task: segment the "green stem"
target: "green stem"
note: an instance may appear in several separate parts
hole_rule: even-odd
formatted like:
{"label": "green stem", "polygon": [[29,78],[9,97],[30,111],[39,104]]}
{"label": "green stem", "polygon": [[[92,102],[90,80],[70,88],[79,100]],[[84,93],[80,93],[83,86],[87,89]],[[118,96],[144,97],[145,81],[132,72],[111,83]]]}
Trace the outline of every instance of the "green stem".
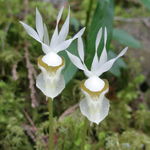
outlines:
{"label": "green stem", "polygon": [[86,138],[87,137],[88,125],[88,121],[86,117],[84,118],[84,122],[83,131],[81,137],[82,141],[81,146],[81,150],[84,150]]}
{"label": "green stem", "polygon": [[49,117],[49,137],[48,146],[48,150],[53,150],[54,143],[53,138],[53,99],[49,98],[48,99],[48,103]]}

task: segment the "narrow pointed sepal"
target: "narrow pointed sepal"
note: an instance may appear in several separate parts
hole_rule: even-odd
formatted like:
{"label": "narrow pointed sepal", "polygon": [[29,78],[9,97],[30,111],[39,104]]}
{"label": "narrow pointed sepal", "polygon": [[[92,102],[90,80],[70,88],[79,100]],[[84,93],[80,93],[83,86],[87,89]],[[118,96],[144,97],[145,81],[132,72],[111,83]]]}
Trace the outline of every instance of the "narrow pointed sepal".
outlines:
{"label": "narrow pointed sepal", "polygon": [[101,99],[97,101],[90,100],[85,98],[82,100],[81,101],[79,107],[80,105],[80,110],[82,114],[88,118],[88,120],[97,124],[98,124],[103,120],[104,120],[107,115],[108,115],[110,104],[109,105],[109,101],[104,95],[103,99]]}

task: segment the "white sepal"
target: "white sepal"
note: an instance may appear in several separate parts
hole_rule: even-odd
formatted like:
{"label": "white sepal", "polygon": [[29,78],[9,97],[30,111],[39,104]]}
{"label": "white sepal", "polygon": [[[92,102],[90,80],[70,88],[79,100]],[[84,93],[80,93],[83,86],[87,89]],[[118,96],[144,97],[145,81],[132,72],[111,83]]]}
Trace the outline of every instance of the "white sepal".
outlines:
{"label": "white sepal", "polygon": [[102,37],[102,28],[100,28],[100,30],[98,32],[96,39],[96,44],[95,42],[96,47],[95,48],[97,52],[98,47]]}
{"label": "white sepal", "polygon": [[74,40],[82,36],[86,28],[85,27],[83,28],[76,34],[75,35],[72,39]]}
{"label": "white sepal", "polygon": [[33,28],[21,21],[20,22],[25,29],[28,34],[32,37],[39,42],[41,42],[41,41],[38,34],[37,33]]}
{"label": "white sepal", "polygon": [[106,48],[107,38],[107,30],[105,26],[104,35],[104,47],[101,54],[99,62],[99,65],[101,65],[107,61],[107,52]]}
{"label": "white sepal", "polygon": [[59,44],[55,47],[52,49],[57,53],[68,48],[72,42],[73,40],[74,39],[70,39],[68,40],[67,40]]}
{"label": "white sepal", "polygon": [[61,8],[58,14],[57,19],[57,24],[58,24],[61,18],[64,8],[65,7],[61,7]]}
{"label": "white sepal", "polygon": [[70,15],[70,7],[69,10],[68,15],[59,33],[58,38],[58,43],[61,42],[65,41],[65,40],[67,37],[69,31],[69,27]]}
{"label": "white sepal", "polygon": [[43,52],[46,54],[50,52],[51,51],[53,50],[48,46],[42,42],[41,43]]}
{"label": "white sepal", "polygon": [[98,47],[100,43],[102,36],[102,28],[100,28],[97,35],[96,39],[95,48],[95,53],[91,67],[91,70],[94,71],[99,67],[98,64],[98,54],[97,53]]}
{"label": "white sepal", "polygon": [[81,57],[82,62],[84,62],[84,48],[83,41],[81,37],[79,37],[78,40],[78,52],[80,59]]}
{"label": "white sepal", "polygon": [[82,70],[85,70],[84,66],[79,58],[76,56],[67,51],[66,51],[68,55],[68,56],[74,65],[78,68]]}
{"label": "white sepal", "polygon": [[42,17],[40,13],[36,7],[36,29],[41,41],[43,40],[44,30],[43,22]]}
{"label": "white sepal", "polygon": [[44,35],[43,40],[46,45],[49,45],[49,36],[46,24],[44,24]]}
{"label": "white sepal", "polygon": [[98,66],[99,68],[98,57],[96,50],[95,53],[93,61],[91,66],[91,70],[93,73],[96,69],[97,71]]}
{"label": "white sepal", "polygon": [[84,73],[88,78],[93,76],[96,75],[92,73],[94,72],[88,70],[87,67],[86,67],[84,71]]}
{"label": "white sepal", "polygon": [[62,15],[64,7],[62,7],[59,12],[57,17],[57,21],[55,29],[51,39],[50,46],[51,47],[55,47],[56,44],[57,46],[58,41],[57,43],[58,39],[58,25]]}
{"label": "white sepal", "polygon": [[110,70],[116,60],[120,57],[124,55],[126,52],[128,48],[127,46],[126,48],[125,48],[120,52],[118,56],[108,61],[102,65],[101,66],[95,73],[99,76],[103,73],[109,70],[109,68]]}
{"label": "white sepal", "polygon": [[107,40],[107,28],[105,26],[104,33],[104,46],[106,46]]}
{"label": "white sepal", "polygon": [[101,54],[98,64],[98,66],[100,66],[104,64],[106,61],[107,63],[107,52],[105,44]]}
{"label": "white sepal", "polygon": [[58,53],[59,52],[68,48],[74,39],[75,41],[76,38],[80,38],[78,37],[82,36],[83,32],[84,32],[85,28],[84,28],[80,30],[74,37],[70,39],[57,44],[57,46],[55,45],[56,46],[52,48],[54,51]]}

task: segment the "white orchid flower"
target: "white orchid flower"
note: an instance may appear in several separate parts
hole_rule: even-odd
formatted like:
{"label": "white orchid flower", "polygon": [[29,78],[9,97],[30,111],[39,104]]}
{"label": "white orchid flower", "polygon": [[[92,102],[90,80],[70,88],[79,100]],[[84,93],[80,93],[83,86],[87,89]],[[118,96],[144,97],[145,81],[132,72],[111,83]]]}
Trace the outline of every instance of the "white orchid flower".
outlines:
{"label": "white orchid flower", "polygon": [[79,57],[76,56],[67,51],[67,53],[70,59],[75,66],[80,69],[83,70],[88,79],[84,80],[81,84],[81,88],[84,94],[85,94],[85,98],[80,102],[80,109],[82,114],[87,117],[90,121],[95,123],[98,124],[108,115],[109,109],[109,101],[105,96],[109,89],[109,85],[107,80],[104,80],[98,77],[102,75],[102,74],[110,69],[113,65],[117,59],[125,54],[128,48],[123,49],[118,56],[112,59],[108,60],[107,55],[106,47],[107,37],[107,30],[105,27],[104,34],[104,47],[100,57],[100,59],[97,54],[98,47],[102,37],[102,27],[98,32],[95,45],[95,55],[91,66],[91,70],[89,70],[86,66],[84,62],[84,51],[83,42],[80,36],[78,39],[78,51]]}
{"label": "white orchid flower", "polygon": [[36,21],[35,19],[36,25],[36,30],[21,21],[20,22],[23,26],[28,34],[33,38],[39,42],[41,43],[43,52],[45,53],[45,55],[41,57],[39,57],[38,61],[38,65],[42,72],[37,78],[36,82],[36,86],[48,97],[52,98],[52,99],[62,92],[65,86],[65,83],[64,78],[61,72],[65,65],[65,62],[63,58],[58,55],[58,51],[59,52],[68,48],[72,42],[74,40],[80,37],[83,33],[85,29],[86,28],[81,29],[73,38],[66,40],[69,30],[70,13],[70,9],[67,17],[59,33],[58,30],[58,25],[60,21],[63,11],[64,7],[62,7],[59,12],[58,16],[57,17],[57,21],[55,29],[50,42],[48,32],[46,25],[43,22],[42,16],[41,15],[37,8],[36,11]]}

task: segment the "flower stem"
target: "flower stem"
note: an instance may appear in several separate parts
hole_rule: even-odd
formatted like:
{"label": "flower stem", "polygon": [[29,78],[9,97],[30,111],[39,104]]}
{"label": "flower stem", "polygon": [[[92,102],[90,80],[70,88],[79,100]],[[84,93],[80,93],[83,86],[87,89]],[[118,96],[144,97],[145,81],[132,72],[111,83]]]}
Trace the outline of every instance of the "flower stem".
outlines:
{"label": "flower stem", "polygon": [[82,141],[81,146],[81,150],[84,150],[86,138],[87,137],[88,125],[88,121],[86,117],[84,118],[84,122],[83,131],[81,137]]}
{"label": "flower stem", "polygon": [[49,98],[48,99],[48,103],[49,117],[49,137],[48,146],[48,150],[53,150],[54,143],[53,138],[53,99]]}

